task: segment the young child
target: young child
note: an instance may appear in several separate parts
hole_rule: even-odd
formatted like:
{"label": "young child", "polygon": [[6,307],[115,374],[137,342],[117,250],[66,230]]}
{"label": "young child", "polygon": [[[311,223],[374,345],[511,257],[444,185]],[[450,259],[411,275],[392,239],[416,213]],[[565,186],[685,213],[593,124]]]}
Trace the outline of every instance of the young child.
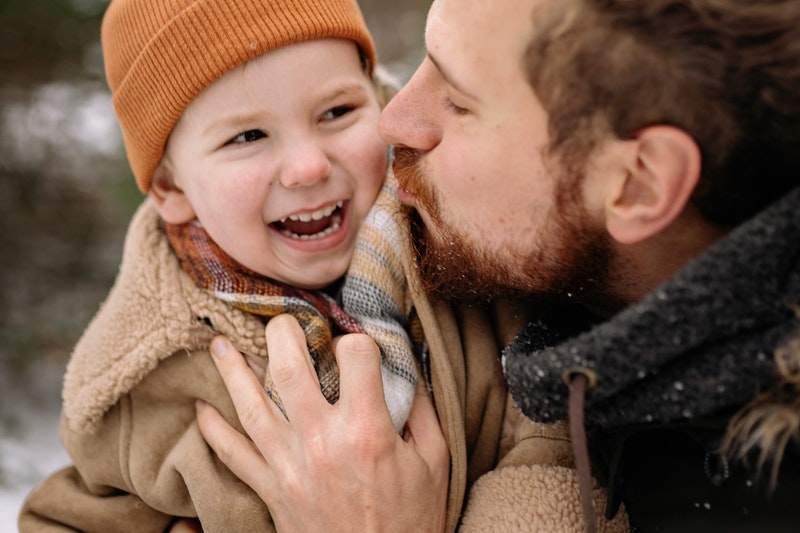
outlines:
{"label": "young child", "polygon": [[338,375],[330,347],[332,334],[366,331],[381,345],[387,402],[397,429],[401,430],[413,399],[417,371],[403,324],[408,310],[402,268],[392,248],[391,187],[384,184],[389,150],[378,134],[377,124],[385,88],[375,75],[376,53],[355,0],[112,0],[104,19],[102,37],[107,75],[133,173],[141,190],[149,196],[131,222],[119,275],[109,297],[77,345],[68,366],[63,392],[62,441],[75,464],[53,475],[30,494],[19,519],[19,530],[164,531],[179,517],[198,517],[205,532],[264,531],[274,528],[262,501],[218,461],[197,430],[194,407],[196,397],[227,409],[226,417],[236,424],[233,408],[207,351],[213,335],[225,334],[248,358],[270,392],[263,324],[278,313],[292,313],[304,327],[324,395],[333,403],[338,397]]}

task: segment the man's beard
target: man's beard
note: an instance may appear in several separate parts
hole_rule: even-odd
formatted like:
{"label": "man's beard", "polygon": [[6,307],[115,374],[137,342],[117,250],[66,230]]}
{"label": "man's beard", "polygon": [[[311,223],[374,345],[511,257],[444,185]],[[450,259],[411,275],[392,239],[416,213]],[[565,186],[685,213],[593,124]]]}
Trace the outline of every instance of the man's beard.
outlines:
{"label": "man's beard", "polygon": [[416,254],[416,263],[426,291],[431,297],[451,302],[476,302],[503,296],[518,297],[577,297],[590,292],[606,279],[611,258],[610,238],[604,230],[593,225],[583,205],[579,177],[559,179],[554,199],[545,226],[536,240],[530,236],[520,235],[520,239],[527,239],[533,243],[529,253],[516,255],[511,250],[480,245],[459,233],[457,228],[443,220],[440,197],[420,171],[418,152],[396,147],[393,168],[402,188],[414,195],[418,206],[427,214],[433,227],[427,229],[418,212],[411,207],[406,211]]}

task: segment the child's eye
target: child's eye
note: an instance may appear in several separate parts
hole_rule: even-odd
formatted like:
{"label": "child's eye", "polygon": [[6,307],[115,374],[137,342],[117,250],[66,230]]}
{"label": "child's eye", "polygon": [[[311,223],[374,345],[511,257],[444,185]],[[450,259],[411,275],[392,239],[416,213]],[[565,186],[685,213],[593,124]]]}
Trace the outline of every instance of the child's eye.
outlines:
{"label": "child's eye", "polygon": [[241,133],[235,137],[229,142],[234,143],[245,143],[254,142],[268,136],[261,130],[248,130]]}
{"label": "child's eye", "polygon": [[322,116],[321,120],[333,120],[337,118],[341,117],[349,113],[355,109],[354,106],[337,106],[325,112]]}

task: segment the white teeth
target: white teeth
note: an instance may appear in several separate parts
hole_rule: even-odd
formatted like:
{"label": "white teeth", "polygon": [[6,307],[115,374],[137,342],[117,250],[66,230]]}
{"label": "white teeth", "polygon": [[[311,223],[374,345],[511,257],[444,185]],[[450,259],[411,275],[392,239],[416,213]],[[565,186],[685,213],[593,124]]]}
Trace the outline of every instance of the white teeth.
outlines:
{"label": "white teeth", "polygon": [[307,222],[314,220],[317,221],[330,216],[337,208],[341,208],[343,205],[343,201],[340,201],[335,204],[332,204],[316,211],[308,213],[302,213],[289,216],[281,219],[281,223],[287,220]]}
{"label": "white teeth", "polygon": [[310,240],[323,238],[339,230],[341,225],[341,217],[337,216],[332,220],[331,225],[324,230],[312,235],[306,235],[308,234],[300,235],[296,234],[287,230],[280,231],[282,234],[289,237],[301,240]]}

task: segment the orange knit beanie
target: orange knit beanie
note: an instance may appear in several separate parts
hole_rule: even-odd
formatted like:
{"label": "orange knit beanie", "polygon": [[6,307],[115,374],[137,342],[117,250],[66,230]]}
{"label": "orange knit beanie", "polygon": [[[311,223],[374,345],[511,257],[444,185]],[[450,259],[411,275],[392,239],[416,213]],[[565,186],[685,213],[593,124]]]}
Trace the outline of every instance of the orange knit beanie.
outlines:
{"label": "orange knit beanie", "polygon": [[153,171],[161,159],[168,136],[184,110],[204,88],[230,70],[270,50],[299,41],[330,37],[351,39],[359,46],[372,70],[376,62],[375,48],[356,0],[112,0],[104,16],[101,34],[107,80],[113,95],[113,104],[123,133],[128,159],[139,187],[145,194],[149,189]]}

